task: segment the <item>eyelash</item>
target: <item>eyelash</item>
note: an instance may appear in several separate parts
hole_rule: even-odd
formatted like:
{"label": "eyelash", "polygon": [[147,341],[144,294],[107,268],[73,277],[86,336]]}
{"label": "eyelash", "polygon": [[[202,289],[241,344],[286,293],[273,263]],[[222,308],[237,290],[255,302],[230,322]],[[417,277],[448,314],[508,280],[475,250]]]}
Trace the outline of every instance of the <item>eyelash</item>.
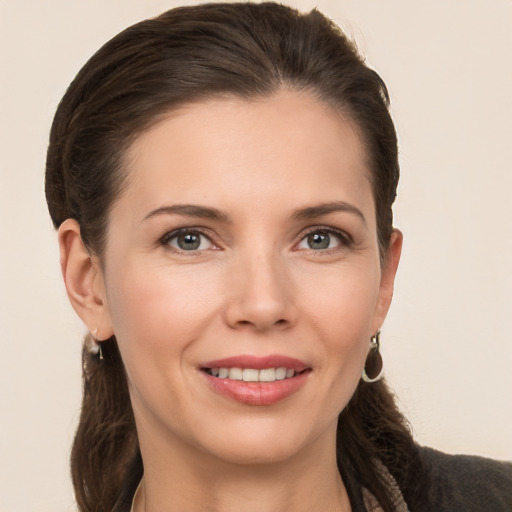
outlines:
{"label": "eyelash", "polygon": [[[339,241],[341,248],[349,248],[354,245],[354,241],[350,235],[344,231],[332,227],[322,226],[315,226],[303,232],[298,236],[298,242],[295,243],[295,246],[306,239],[310,235],[316,233],[321,233],[330,235],[334,235]],[[335,248],[319,250],[309,249],[313,252],[327,255],[340,249],[340,247],[333,247]]]}
{"label": "eyelash", "polygon": [[[332,227],[322,226],[314,226],[298,235],[297,240],[294,244],[295,247],[310,235],[316,233],[321,233],[335,236],[339,241],[341,247],[348,248],[352,246],[354,242],[351,236],[344,231]],[[212,239],[213,237],[211,232],[197,227],[187,227],[174,230],[167,233],[157,241],[162,246],[170,247],[168,242],[182,235],[199,235],[207,238],[214,247],[216,246]],[[195,250],[185,251],[172,247],[171,249],[178,254],[190,255],[202,253],[205,250]],[[311,251],[317,253],[329,254],[341,249],[337,247],[319,250],[309,249]]]}
{"label": "eyelash", "polygon": [[202,253],[204,251],[200,250],[191,251],[180,250],[174,247],[170,247],[169,242],[174,239],[182,235],[199,235],[204,237],[208,239],[211,244],[215,247],[217,246],[212,240],[213,237],[211,232],[201,228],[193,227],[187,227],[183,228],[180,228],[169,232],[159,239],[158,243],[163,246],[169,247],[172,251],[178,254],[187,255],[197,255]]}

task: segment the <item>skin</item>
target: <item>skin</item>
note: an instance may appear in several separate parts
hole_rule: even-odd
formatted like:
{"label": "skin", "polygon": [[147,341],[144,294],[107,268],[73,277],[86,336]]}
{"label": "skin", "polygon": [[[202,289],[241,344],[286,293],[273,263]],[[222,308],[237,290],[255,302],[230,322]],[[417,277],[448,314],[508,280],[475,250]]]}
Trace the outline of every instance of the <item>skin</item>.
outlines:
{"label": "skin", "polygon": [[[110,212],[106,252],[101,262],[83,248],[77,223],[68,219],[59,230],[63,274],[72,305],[92,332],[97,327],[99,340],[116,334],[126,370],[146,474],[136,503],[136,510],[280,511],[351,510],[346,493],[335,464],[335,437],[337,418],[357,387],[372,335],[381,327],[390,304],[402,237],[395,230],[383,264],[380,260],[370,174],[363,145],[354,125],[311,95],[284,89],[273,96],[250,102],[232,97],[185,106],[136,139],[127,154],[129,185]],[[304,385],[295,394],[274,404],[262,406],[243,404],[212,391],[200,369],[203,362],[242,354],[257,355],[279,354],[301,359],[311,368]],[[172,232],[183,228],[202,231],[200,250],[183,250]],[[160,210],[175,205],[193,205],[221,210],[222,218],[206,217]],[[330,236],[328,249],[311,244],[311,233]],[[311,207],[336,204],[334,211],[311,211]]]}

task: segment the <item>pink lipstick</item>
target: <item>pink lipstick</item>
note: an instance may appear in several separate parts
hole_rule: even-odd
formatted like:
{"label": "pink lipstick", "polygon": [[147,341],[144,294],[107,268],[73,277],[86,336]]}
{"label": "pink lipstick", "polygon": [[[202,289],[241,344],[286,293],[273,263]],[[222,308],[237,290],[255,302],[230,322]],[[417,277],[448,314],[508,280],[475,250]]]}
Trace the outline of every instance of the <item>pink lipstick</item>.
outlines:
{"label": "pink lipstick", "polygon": [[271,355],[262,357],[247,355],[240,355],[206,362],[200,367],[210,387],[216,392],[244,404],[253,405],[271,405],[284,399],[299,391],[306,381],[311,369],[305,362],[287,356]]}

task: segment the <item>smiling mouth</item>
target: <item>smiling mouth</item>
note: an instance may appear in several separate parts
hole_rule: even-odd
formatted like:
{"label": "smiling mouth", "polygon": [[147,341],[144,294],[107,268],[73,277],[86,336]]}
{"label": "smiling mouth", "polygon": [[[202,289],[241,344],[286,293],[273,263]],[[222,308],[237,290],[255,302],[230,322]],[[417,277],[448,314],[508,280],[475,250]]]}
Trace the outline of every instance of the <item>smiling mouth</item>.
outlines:
{"label": "smiling mouth", "polygon": [[308,369],[297,371],[293,369],[284,367],[256,369],[253,368],[225,367],[219,368],[204,368],[201,370],[214,377],[236,381],[253,382],[272,382],[290,379],[307,371]]}
{"label": "smiling mouth", "polygon": [[304,386],[313,370],[307,363],[295,358],[277,354],[258,356],[244,354],[205,362],[199,367],[211,389],[215,392],[245,405],[256,406],[273,405],[295,394]]}

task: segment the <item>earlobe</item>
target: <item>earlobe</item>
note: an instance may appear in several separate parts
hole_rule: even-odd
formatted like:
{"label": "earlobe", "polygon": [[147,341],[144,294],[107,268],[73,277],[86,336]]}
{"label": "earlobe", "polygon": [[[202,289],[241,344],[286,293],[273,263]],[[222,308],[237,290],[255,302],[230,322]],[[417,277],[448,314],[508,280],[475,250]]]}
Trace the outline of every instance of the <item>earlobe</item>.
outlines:
{"label": "earlobe", "polygon": [[90,331],[96,330],[101,340],[111,337],[113,333],[106,297],[103,274],[97,259],[91,255],[82,242],[79,223],[72,219],[68,219],[63,222],[58,231],[61,269],[68,296],[74,309]]}
{"label": "earlobe", "polygon": [[394,286],[394,282],[401,254],[403,238],[402,234],[398,229],[394,229],[391,235],[390,242],[382,267],[380,287],[376,313],[375,315],[376,325],[374,330],[377,331],[381,326],[386,316],[392,301]]}

